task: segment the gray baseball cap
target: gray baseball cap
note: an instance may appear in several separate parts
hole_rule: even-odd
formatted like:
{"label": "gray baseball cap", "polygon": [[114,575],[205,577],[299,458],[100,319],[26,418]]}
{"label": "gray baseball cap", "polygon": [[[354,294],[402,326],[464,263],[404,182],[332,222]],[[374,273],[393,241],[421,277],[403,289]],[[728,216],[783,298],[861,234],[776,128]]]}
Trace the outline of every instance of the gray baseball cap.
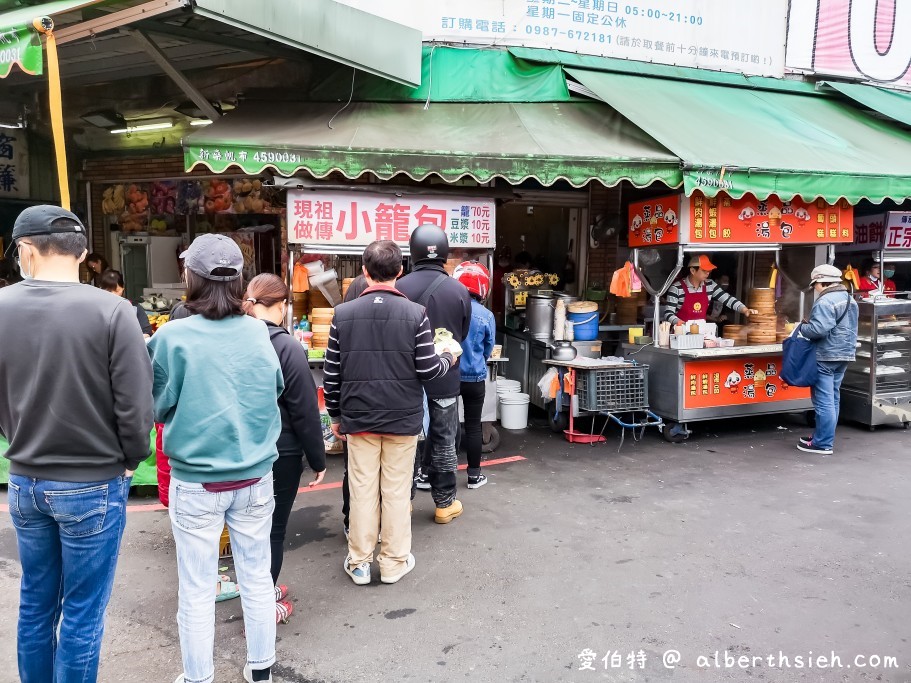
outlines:
{"label": "gray baseball cap", "polygon": [[[215,234],[203,234],[195,238],[189,248],[180,254],[180,258],[184,259],[186,267],[195,274],[207,279],[215,281],[232,281],[241,277],[244,263],[243,256],[239,247],[235,241],[223,235]],[[224,275],[229,270],[234,272]],[[217,275],[214,271],[221,271]]]}
{"label": "gray baseball cap", "polygon": [[86,235],[86,228],[78,217],[71,212],[58,206],[50,205],[38,205],[29,207],[22,211],[15,221],[12,234],[12,240],[15,241],[23,237],[70,233]]}

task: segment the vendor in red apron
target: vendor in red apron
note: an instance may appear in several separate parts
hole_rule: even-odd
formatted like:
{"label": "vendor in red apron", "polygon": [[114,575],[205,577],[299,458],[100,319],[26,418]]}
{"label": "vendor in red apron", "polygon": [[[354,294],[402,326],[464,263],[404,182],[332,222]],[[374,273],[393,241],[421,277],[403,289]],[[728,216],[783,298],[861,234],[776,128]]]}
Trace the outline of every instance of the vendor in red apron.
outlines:
{"label": "vendor in red apron", "polygon": [[663,320],[676,324],[693,320],[706,320],[714,304],[718,304],[748,317],[757,311],[749,308],[735,297],[725,291],[709,278],[711,273],[716,267],[705,254],[690,258],[687,274],[671,286],[666,295],[666,308],[663,316]]}

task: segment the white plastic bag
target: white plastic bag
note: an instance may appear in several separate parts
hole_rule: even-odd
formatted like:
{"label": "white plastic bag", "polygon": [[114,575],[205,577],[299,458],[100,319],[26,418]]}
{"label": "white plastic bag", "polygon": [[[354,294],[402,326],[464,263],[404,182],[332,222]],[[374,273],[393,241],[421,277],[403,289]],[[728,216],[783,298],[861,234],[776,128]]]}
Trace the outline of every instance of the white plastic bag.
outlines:
{"label": "white plastic bag", "polygon": [[558,376],[557,368],[550,368],[542,377],[537,384],[537,386],[545,402],[551,400],[551,387],[553,382]]}

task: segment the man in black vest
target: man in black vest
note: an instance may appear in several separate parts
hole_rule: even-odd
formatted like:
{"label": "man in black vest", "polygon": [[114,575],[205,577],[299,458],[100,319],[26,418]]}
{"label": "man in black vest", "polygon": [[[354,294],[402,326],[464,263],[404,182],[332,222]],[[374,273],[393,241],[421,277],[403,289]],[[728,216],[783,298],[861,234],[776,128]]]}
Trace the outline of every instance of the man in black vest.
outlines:
{"label": "man in black vest", "polygon": [[[471,300],[467,288],[449,276],[444,267],[449,251],[447,235],[441,228],[433,225],[423,225],[415,229],[410,238],[410,252],[414,265],[413,272],[398,281],[397,288],[411,300],[425,306],[433,330],[445,329],[451,333],[454,340],[459,343],[468,336],[471,318]],[[424,447],[425,453],[419,485],[423,489],[428,483],[436,506],[435,521],[441,524],[449,523],[462,513],[462,503],[456,499],[456,480],[457,462],[456,442],[459,426],[457,398],[460,392],[460,373],[458,367],[452,367],[448,373],[425,386],[430,416],[430,427]]]}
{"label": "man in black vest", "polygon": [[336,307],[324,367],[325,404],[336,436],[348,442],[348,472],[351,503],[349,549],[343,568],[358,586],[371,583],[371,565],[380,525],[382,529],[381,550],[378,557],[382,583],[396,583],[416,566],[411,551],[410,486],[412,478],[413,456],[423,421],[423,384],[447,373],[462,350],[456,343],[434,345],[430,323],[423,307],[410,301],[393,286],[402,269],[402,253],[393,241],[379,241],[368,246],[362,259],[369,287],[354,301]]}

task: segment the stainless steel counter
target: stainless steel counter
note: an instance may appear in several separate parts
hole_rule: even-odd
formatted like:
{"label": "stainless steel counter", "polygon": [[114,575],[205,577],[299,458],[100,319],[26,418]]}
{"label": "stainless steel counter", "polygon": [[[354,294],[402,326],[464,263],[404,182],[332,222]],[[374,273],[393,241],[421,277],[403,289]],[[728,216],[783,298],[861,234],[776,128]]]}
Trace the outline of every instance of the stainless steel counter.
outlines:
{"label": "stainless steel counter", "polygon": [[649,401],[652,410],[667,421],[682,423],[730,417],[742,418],[756,415],[807,411],[813,409],[808,389],[791,387],[780,380],[782,345],[776,344],[722,348],[694,349],[673,349],[623,344],[625,358],[649,365]]}

